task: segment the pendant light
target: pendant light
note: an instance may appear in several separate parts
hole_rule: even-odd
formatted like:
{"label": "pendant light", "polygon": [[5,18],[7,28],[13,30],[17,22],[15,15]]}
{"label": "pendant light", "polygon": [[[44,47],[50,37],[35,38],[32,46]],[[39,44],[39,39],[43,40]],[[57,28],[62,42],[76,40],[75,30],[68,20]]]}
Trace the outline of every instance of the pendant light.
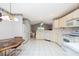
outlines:
{"label": "pendant light", "polygon": [[[13,15],[8,16],[10,17],[10,21],[14,20],[13,19],[12,16]],[[12,9],[11,6],[11,2],[10,4],[10,15],[11,13],[12,14],[11,9]]]}
{"label": "pendant light", "polygon": [[12,15],[11,8],[12,10],[11,2],[10,5],[10,11],[9,11],[10,13],[9,17],[8,15],[2,15],[2,13],[0,13],[0,22],[4,21],[2,20],[9,21],[18,21],[18,18],[14,17],[14,15]]}
{"label": "pendant light", "polygon": [[[10,18],[11,21],[18,21],[18,18],[14,17],[14,16],[13,14]],[[10,12],[12,15],[12,11],[11,13],[12,9],[12,4],[10,2]]]}

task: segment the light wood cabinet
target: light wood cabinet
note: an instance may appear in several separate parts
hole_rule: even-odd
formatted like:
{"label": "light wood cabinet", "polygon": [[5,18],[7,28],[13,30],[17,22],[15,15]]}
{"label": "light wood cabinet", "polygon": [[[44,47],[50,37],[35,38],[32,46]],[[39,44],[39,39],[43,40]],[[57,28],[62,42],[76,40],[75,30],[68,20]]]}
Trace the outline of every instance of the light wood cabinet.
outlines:
{"label": "light wood cabinet", "polygon": [[63,30],[59,28],[64,28],[65,27],[66,28],[70,26],[66,26],[66,22],[69,20],[73,20],[74,18],[78,18],[79,16],[79,9],[76,10],[69,14],[59,19],[53,20],[53,41],[59,43],[57,44],[61,44],[62,40],[63,40],[62,33]]}
{"label": "light wood cabinet", "polygon": [[58,20],[54,20],[53,25],[54,28],[60,28],[65,27],[65,20],[63,19],[56,19]]}
{"label": "light wood cabinet", "polygon": [[59,19],[55,20],[54,20],[53,24],[54,22],[53,26],[54,28],[58,28],[69,27],[67,26],[66,25],[66,21],[71,20],[75,19],[73,18],[78,18],[79,16],[79,9],[76,10],[69,14]]}
{"label": "light wood cabinet", "polygon": [[78,18],[79,16],[79,9],[77,9],[77,10],[71,13],[72,17],[72,20],[74,18]]}
{"label": "light wood cabinet", "polygon": [[58,30],[57,29],[53,29],[53,40],[52,41],[57,43],[58,41]]}
{"label": "light wood cabinet", "polygon": [[58,43],[60,46],[62,43],[63,39],[62,34],[62,30],[60,29],[53,29],[53,37],[52,41]]}
{"label": "light wood cabinet", "polygon": [[53,27],[55,28],[59,28],[59,20],[54,20],[53,23]]}
{"label": "light wood cabinet", "polygon": [[63,19],[59,19],[59,28],[65,27],[65,20]]}

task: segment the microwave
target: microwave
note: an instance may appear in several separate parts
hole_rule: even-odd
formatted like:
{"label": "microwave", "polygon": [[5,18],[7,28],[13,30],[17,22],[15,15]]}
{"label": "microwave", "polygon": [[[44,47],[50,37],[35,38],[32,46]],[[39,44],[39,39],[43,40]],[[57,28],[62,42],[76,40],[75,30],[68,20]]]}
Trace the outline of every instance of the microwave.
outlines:
{"label": "microwave", "polygon": [[76,19],[67,20],[66,22],[66,26],[72,27],[73,26],[79,26],[79,18],[74,18]]}

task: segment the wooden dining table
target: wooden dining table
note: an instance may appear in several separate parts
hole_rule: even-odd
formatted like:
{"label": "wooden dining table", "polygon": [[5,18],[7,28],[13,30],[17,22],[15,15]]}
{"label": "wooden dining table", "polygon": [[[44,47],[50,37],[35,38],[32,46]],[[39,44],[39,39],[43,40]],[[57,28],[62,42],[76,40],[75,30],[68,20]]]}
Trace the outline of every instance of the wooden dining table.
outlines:
{"label": "wooden dining table", "polygon": [[12,38],[4,40],[0,40],[0,53],[4,51],[5,51],[5,57],[6,55],[6,50],[13,49],[14,49],[18,47],[23,43],[24,39],[21,38],[23,37],[14,37],[16,38]]}

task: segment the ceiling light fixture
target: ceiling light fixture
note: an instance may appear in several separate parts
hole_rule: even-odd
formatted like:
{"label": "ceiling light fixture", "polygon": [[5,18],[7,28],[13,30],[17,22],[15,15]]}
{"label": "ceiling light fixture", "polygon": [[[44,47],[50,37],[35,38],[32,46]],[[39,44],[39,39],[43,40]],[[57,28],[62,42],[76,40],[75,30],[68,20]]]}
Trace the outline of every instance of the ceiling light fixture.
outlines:
{"label": "ceiling light fixture", "polygon": [[1,12],[0,14],[0,22],[3,20],[9,20],[10,22],[10,20],[9,16],[4,15],[3,16]]}
{"label": "ceiling light fixture", "polygon": [[10,2],[10,12],[9,10],[10,14],[9,16],[7,15],[2,15],[2,13],[0,13],[0,22],[4,20],[13,21],[19,21],[18,18],[14,17],[14,15],[12,15],[11,10],[12,12],[12,7]]}
{"label": "ceiling light fixture", "polygon": [[18,18],[14,18],[14,21],[19,21]]}
{"label": "ceiling light fixture", "polygon": [[[18,18],[17,18],[13,16],[12,17],[11,15],[10,20],[17,21],[19,21]],[[10,2],[10,12],[12,15],[12,11],[11,13],[12,9],[12,4]]]}

